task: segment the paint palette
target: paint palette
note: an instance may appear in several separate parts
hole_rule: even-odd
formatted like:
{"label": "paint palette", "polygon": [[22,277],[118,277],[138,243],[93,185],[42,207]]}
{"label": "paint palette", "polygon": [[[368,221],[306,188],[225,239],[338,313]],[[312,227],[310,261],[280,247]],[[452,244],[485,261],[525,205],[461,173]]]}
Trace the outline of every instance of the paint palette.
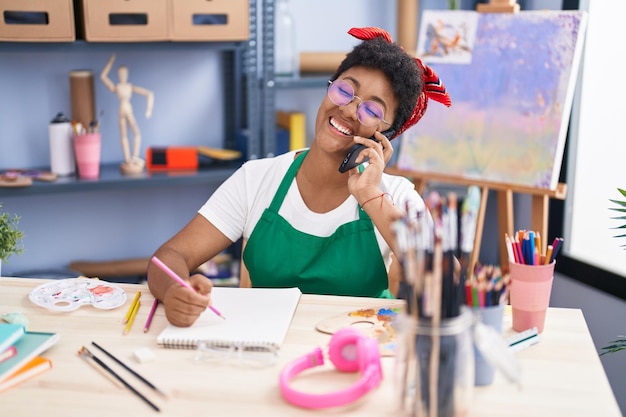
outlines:
{"label": "paint palette", "polygon": [[344,327],[353,327],[367,335],[378,340],[380,349],[381,356],[393,356],[396,348],[398,315],[401,311],[400,308],[366,308],[352,311],[325,319],[316,325],[316,329],[321,332],[332,334]]}
{"label": "paint palette", "polygon": [[80,277],[52,281],[41,285],[33,289],[29,294],[29,299],[35,304],[42,307],[57,311],[73,311],[84,305],[91,305],[99,309],[114,309],[124,304],[127,298],[126,293],[122,288],[113,284],[95,279]]}

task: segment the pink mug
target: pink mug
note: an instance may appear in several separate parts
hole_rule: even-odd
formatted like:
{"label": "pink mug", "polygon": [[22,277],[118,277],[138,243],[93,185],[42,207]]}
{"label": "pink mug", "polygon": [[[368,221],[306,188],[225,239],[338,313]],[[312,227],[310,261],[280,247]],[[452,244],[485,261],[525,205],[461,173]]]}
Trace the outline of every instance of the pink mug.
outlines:
{"label": "pink mug", "polygon": [[510,304],[512,308],[512,324],[513,330],[520,332],[537,326],[538,332],[542,332],[544,327],[546,313],[549,305],[555,265],[555,261],[547,265],[529,265],[514,263],[509,263],[511,283],[510,294]]}
{"label": "pink mug", "polygon": [[74,136],[74,146],[79,178],[88,179],[95,179],[99,177],[101,156],[101,138],[100,133],[87,133]]}

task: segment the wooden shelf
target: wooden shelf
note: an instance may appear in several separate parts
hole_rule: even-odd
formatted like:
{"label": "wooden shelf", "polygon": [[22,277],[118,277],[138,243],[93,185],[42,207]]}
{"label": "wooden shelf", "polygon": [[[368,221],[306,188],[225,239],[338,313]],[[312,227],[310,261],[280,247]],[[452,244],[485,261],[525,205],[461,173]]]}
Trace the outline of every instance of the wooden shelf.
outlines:
{"label": "wooden shelf", "polygon": [[80,179],[76,176],[60,177],[54,182],[33,181],[32,185],[26,187],[10,188],[0,188],[0,198],[60,193],[65,192],[75,192],[130,189],[135,188],[146,188],[183,185],[195,185],[215,182],[220,183],[229,177],[235,170],[241,166],[241,161],[231,161],[229,162],[215,162],[207,166],[203,166],[197,171],[178,172],[174,171],[166,172],[145,172],[136,176],[123,176],[119,170],[119,164],[106,164],[101,166],[100,178],[92,180]]}

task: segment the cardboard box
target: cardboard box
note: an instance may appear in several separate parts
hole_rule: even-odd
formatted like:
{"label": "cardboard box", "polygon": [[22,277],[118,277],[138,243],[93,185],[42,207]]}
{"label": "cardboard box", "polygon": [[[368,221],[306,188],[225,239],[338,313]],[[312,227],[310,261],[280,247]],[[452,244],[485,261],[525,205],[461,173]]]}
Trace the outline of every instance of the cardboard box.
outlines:
{"label": "cardboard box", "polygon": [[0,41],[49,42],[71,42],[75,40],[75,33],[74,10],[72,0],[31,0],[27,2],[20,0],[2,0],[0,4]]}
{"label": "cardboard box", "polygon": [[249,39],[249,0],[188,0],[184,1],[176,0],[168,0],[170,11],[170,39],[174,41],[242,41]]}
{"label": "cardboard box", "polygon": [[167,0],[81,0],[84,36],[87,41],[96,42],[105,42],[162,41],[169,40],[168,33],[168,9]]}

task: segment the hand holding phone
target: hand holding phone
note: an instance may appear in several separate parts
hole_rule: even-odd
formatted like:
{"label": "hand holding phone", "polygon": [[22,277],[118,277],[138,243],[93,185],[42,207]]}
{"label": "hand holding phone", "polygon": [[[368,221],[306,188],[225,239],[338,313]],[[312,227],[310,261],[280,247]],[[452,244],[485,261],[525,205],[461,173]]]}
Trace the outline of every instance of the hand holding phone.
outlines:
{"label": "hand holding phone", "polygon": [[[339,172],[343,173],[359,165],[356,161],[356,159],[362,150],[366,149],[366,146],[358,143],[352,146],[344,158],[339,168]],[[395,131],[391,129],[381,133],[389,139],[392,137]],[[368,139],[372,140],[377,141],[374,136],[373,136]]]}

